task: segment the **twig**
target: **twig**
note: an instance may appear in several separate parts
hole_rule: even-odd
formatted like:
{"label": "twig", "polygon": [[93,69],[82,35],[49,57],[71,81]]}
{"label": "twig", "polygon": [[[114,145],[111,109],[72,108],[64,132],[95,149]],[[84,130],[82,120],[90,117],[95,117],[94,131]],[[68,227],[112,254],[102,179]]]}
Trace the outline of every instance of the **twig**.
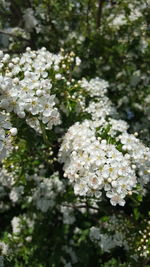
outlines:
{"label": "twig", "polygon": [[87,206],[89,209],[93,209],[99,211],[99,208],[87,205],[73,205],[63,204],[63,206],[68,207],[79,209],[80,208],[86,208],[87,210]]}
{"label": "twig", "polygon": [[47,136],[45,128],[42,122],[40,122],[40,126],[42,133],[43,139],[45,143],[45,144],[50,145],[50,143],[48,139],[48,136]]}

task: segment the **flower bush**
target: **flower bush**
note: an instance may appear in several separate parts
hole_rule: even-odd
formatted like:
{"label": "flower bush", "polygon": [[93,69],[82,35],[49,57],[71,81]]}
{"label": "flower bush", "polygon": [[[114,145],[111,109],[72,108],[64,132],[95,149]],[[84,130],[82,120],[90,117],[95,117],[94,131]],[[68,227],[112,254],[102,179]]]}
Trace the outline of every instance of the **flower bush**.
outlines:
{"label": "flower bush", "polygon": [[3,0],[0,4],[0,48],[0,171],[0,266],[30,267],[87,266],[125,266],[150,266],[150,214],[149,210],[150,154],[149,107],[149,78],[148,61],[150,57],[149,50],[149,1],[107,1],[103,0],[95,1],[86,0],[80,1],[52,1],[47,0],[41,1]]}

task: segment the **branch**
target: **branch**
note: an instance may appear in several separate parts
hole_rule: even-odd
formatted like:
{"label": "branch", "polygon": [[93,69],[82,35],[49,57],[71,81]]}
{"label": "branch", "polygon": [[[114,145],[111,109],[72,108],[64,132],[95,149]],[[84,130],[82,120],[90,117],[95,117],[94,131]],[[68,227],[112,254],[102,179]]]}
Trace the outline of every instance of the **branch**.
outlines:
{"label": "branch", "polygon": [[19,39],[25,41],[29,42],[30,40],[26,38],[19,36],[15,35],[12,33],[2,30],[0,30],[0,34],[9,35],[11,37]]}
{"label": "branch", "polygon": [[97,24],[96,22],[97,29],[99,29],[101,24],[102,12],[103,4],[105,0],[98,0],[98,6],[97,19]]}
{"label": "branch", "polygon": [[99,208],[88,205],[76,205],[72,204],[74,205],[63,204],[63,206],[68,207],[79,209],[80,208],[86,208],[87,210],[87,206],[89,209],[93,209],[99,211]]}
{"label": "branch", "polygon": [[87,10],[86,17],[87,31],[88,34],[90,32],[90,28],[89,25],[90,27],[89,20],[89,16],[90,8],[91,0],[88,0]]}

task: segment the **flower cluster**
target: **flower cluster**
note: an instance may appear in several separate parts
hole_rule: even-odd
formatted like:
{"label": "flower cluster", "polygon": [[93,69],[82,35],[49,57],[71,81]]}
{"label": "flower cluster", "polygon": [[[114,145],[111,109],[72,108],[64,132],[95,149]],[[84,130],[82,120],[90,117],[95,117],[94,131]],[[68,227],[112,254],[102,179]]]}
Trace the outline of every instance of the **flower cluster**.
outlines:
{"label": "flower cluster", "polygon": [[64,206],[65,204],[61,206],[61,211],[63,215],[63,222],[64,224],[68,224],[70,225],[74,223],[75,222],[74,209],[72,207]]}
{"label": "flower cluster", "polygon": [[[33,174],[35,175],[30,175],[26,174],[26,177],[25,177],[27,185],[25,186],[22,182],[18,182],[17,176],[15,172],[11,172],[7,171],[3,166],[0,171],[0,181],[1,203],[1,209],[8,209],[7,204],[2,201],[3,197],[7,195],[8,195],[10,200],[11,200],[13,206],[24,201],[25,201],[29,204],[28,205],[36,207],[36,208],[44,213],[48,211],[48,209],[51,209],[56,205],[57,199],[58,194],[59,196],[63,194],[65,190],[65,187],[63,183],[59,178],[59,176],[57,172],[53,174],[50,178],[47,178],[37,173]],[[27,186],[31,187],[27,195],[25,195],[26,187]]]}
{"label": "flower cluster", "polygon": [[[112,205],[118,204],[123,206],[125,203],[124,199],[127,194],[131,195],[136,187],[137,183],[146,184],[149,180],[149,157],[150,153],[149,148],[145,147],[135,136],[127,133],[126,128],[127,126],[125,122],[120,123],[113,119],[106,123],[109,127],[105,128],[104,125],[100,125],[99,129],[95,126],[95,122],[86,120],[82,123],[76,123],[70,127],[63,140],[59,153],[60,161],[64,163],[64,176],[68,178],[74,185],[75,194],[78,194],[82,196],[95,196],[99,198],[104,190]],[[118,123],[123,125],[117,130]]]}
{"label": "flower cluster", "polygon": [[10,115],[3,111],[0,114],[0,160],[1,160],[7,156],[12,149],[12,137],[16,135],[17,133],[17,129],[12,127],[11,123],[10,122]]}
{"label": "flower cluster", "polygon": [[93,79],[92,79],[89,81],[87,81],[84,77],[80,82],[80,84],[82,88],[84,88],[87,93],[92,97],[104,97],[107,92],[107,89],[109,85],[108,82],[97,77]]}
{"label": "flower cluster", "polygon": [[78,67],[80,63],[80,59],[72,52],[68,54],[63,54],[63,50],[57,55],[49,52],[44,48],[37,51],[33,51],[28,47],[25,52],[19,57],[10,58],[9,54],[4,54],[0,51],[0,108],[9,112],[14,112],[17,116],[26,120],[27,124],[34,128],[37,132],[41,133],[43,128],[50,130],[52,127],[61,123],[61,116],[60,114],[63,110],[67,115],[67,108],[70,100],[76,102],[76,110],[81,110],[82,103],[86,100],[76,92],[81,83],[75,83],[75,79],[70,79],[72,68]]}
{"label": "flower cluster", "polygon": [[51,129],[55,125],[60,124],[60,115],[56,106],[56,101],[55,94],[51,93],[52,83],[51,79],[48,78],[49,71],[53,72],[53,69],[59,69],[58,66],[62,58],[61,55],[54,55],[48,52],[44,49],[37,51],[32,51],[28,48],[26,52],[20,57],[17,57],[10,59],[8,55],[3,55],[1,52],[1,65],[0,63],[1,71],[0,80],[1,84],[0,89],[1,96],[0,97],[0,107],[8,112],[14,112],[21,118],[27,118],[27,122],[33,127],[39,131],[41,121],[44,125],[45,124],[46,128]]}
{"label": "flower cluster", "polygon": [[35,205],[37,209],[43,212],[47,212],[49,210],[47,209],[52,209],[56,204],[57,201],[56,200],[57,196],[63,194],[65,189],[65,188],[62,181],[59,178],[58,173],[54,173],[50,178],[41,177],[35,174],[36,175],[31,176],[27,176],[27,180],[30,181],[34,181],[35,183],[35,185],[33,189],[32,190],[31,195],[27,197],[27,202],[29,203],[33,203],[34,207]]}
{"label": "flower cluster", "polygon": [[37,26],[38,22],[34,16],[34,12],[32,8],[29,8],[25,10],[24,13],[23,18],[25,25],[25,30],[28,32],[32,32],[35,27],[36,29],[36,24]]}
{"label": "flower cluster", "polygon": [[106,95],[108,87],[108,82],[97,77],[88,81],[84,78],[80,81],[78,82],[84,91],[90,98],[90,100],[87,106],[84,110],[85,111],[91,115],[92,120],[103,120],[106,116],[116,114],[116,110],[112,103]]}
{"label": "flower cluster", "polygon": [[[112,29],[120,29],[120,27],[128,25],[129,23],[133,23],[140,19],[142,16],[143,18],[143,11],[146,7],[146,3],[143,3],[142,5],[137,1],[133,1],[132,3],[127,1],[128,3],[128,13],[125,8],[123,9],[122,7],[124,6],[118,5],[116,8],[116,12],[118,12],[117,16],[115,16],[116,14],[114,13],[110,14],[107,19],[109,27],[112,27]],[[111,5],[110,8],[112,8]]]}
{"label": "flower cluster", "polygon": [[92,101],[91,101],[89,105],[86,109],[86,112],[90,114],[92,118],[92,120],[95,120],[96,121],[101,119],[102,121],[106,116],[115,114],[116,112],[115,108],[112,105],[111,101],[105,96],[106,97],[100,98],[98,102]]}
{"label": "flower cluster", "polygon": [[139,237],[136,242],[136,250],[140,255],[140,257],[149,258],[150,256],[150,220],[144,220],[145,227],[143,228],[145,229],[139,230]]}
{"label": "flower cluster", "polygon": [[110,250],[116,247],[126,247],[127,249],[127,243],[125,237],[121,232],[117,232],[113,234],[109,235],[108,233],[104,233],[99,229],[101,228],[96,227],[92,227],[90,230],[90,239],[99,246],[102,250],[102,251],[106,252],[110,252]]}
{"label": "flower cluster", "polygon": [[113,249],[117,247],[121,247],[125,249],[129,254],[129,256],[133,259],[138,260],[139,258],[143,258],[148,259],[150,255],[150,246],[149,242],[150,230],[150,221],[145,219],[142,222],[140,229],[138,229],[136,233],[132,233],[132,232],[134,228],[133,220],[132,222],[125,217],[122,213],[121,213],[117,215],[113,215],[107,218],[106,222],[101,222],[100,225],[91,227],[89,236],[90,236],[91,241],[93,242],[105,252],[110,252],[112,248]]}

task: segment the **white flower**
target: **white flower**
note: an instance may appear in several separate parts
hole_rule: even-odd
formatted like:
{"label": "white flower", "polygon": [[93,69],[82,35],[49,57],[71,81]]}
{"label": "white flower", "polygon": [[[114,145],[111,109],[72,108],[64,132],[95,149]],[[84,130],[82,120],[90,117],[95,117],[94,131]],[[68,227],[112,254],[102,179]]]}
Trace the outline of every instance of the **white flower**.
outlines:
{"label": "white flower", "polygon": [[24,187],[20,185],[21,186],[15,187],[13,187],[9,195],[9,196],[12,201],[13,202],[15,202],[13,203],[17,202],[23,193],[24,191]]}
{"label": "white flower", "polygon": [[75,58],[76,62],[76,66],[79,66],[81,63],[81,59],[78,57]]}
{"label": "white flower", "polygon": [[35,17],[34,16],[34,12],[31,8],[27,8],[24,13],[23,17],[25,24],[25,29],[30,32],[35,28],[38,22],[37,21]]}
{"label": "white flower", "polygon": [[[2,255],[6,256],[5,255],[8,255],[8,252],[9,252],[9,247],[8,247],[8,244],[5,243],[6,242],[0,241],[0,250],[1,250]],[[1,264],[1,261],[0,261],[0,264]],[[2,267],[3,267],[3,264]],[[1,266],[1,265],[0,266]]]}
{"label": "white flower", "polygon": [[73,214],[74,209],[70,207],[61,206],[61,211],[63,215],[63,223],[66,224],[70,224],[70,225],[74,223],[75,221],[75,216]]}
{"label": "white flower", "polygon": [[16,234],[20,233],[21,229],[21,221],[19,217],[13,217],[12,221],[11,221],[13,233]]}
{"label": "white flower", "polygon": [[16,136],[18,131],[17,132],[17,128],[12,128],[11,127],[10,132],[12,136]]}
{"label": "white flower", "polygon": [[56,80],[61,80],[62,79],[62,75],[59,73],[55,75]]}

